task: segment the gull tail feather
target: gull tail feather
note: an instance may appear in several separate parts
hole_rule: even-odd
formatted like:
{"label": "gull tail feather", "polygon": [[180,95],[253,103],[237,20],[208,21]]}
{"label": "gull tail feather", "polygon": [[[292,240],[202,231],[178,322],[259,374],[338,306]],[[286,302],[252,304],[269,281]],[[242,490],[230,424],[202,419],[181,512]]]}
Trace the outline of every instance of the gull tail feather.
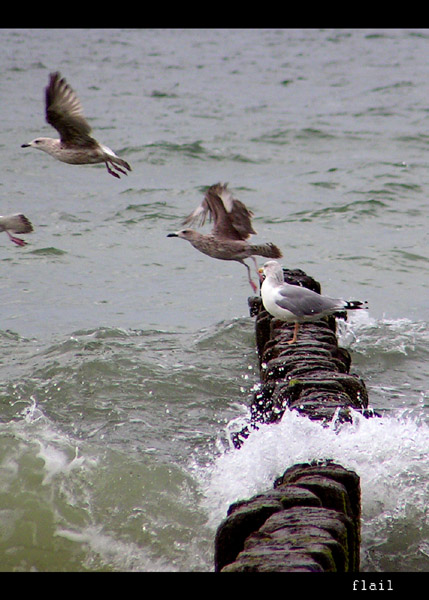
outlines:
{"label": "gull tail feather", "polygon": [[346,301],[346,304],[344,308],[347,310],[362,309],[368,309],[367,302],[368,301],[361,301],[354,300],[350,301]]}
{"label": "gull tail feather", "polygon": [[123,170],[118,167],[122,167],[130,172],[132,170],[128,162],[117,156],[116,153],[107,146],[100,144],[101,149],[105,153],[103,158],[109,171],[108,163],[110,163],[113,167],[118,169],[122,173],[127,174]]}
{"label": "gull tail feather", "polygon": [[264,244],[256,245],[251,245],[251,250],[253,255],[262,256],[268,258],[280,258],[283,256],[281,251],[275,244],[271,243]]}
{"label": "gull tail feather", "polygon": [[132,170],[128,162],[116,156],[109,156],[109,160],[114,163],[123,167],[129,171],[131,171]]}

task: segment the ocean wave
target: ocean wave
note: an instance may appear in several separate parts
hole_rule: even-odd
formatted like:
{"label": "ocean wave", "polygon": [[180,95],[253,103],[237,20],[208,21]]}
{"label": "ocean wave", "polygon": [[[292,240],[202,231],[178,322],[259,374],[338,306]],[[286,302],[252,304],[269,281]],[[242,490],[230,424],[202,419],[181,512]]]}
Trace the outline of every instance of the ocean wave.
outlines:
{"label": "ocean wave", "polygon": [[365,354],[367,358],[371,358],[374,354],[394,354],[405,357],[417,354],[421,356],[428,356],[429,329],[427,323],[422,321],[414,321],[408,318],[389,319],[384,317],[377,319],[373,318],[366,312],[361,312],[350,315],[347,321],[338,320],[339,342],[356,351]]}
{"label": "ocean wave", "polygon": [[[428,425],[415,416],[411,417],[400,411],[382,418],[365,418],[359,413],[353,413],[352,423],[340,424],[333,422],[329,428],[300,415],[295,411],[286,411],[278,424],[262,425],[252,433],[239,450],[231,449],[224,451],[205,472],[200,474],[201,485],[204,492],[204,505],[208,514],[211,527],[216,528],[226,516],[228,507],[235,501],[249,499],[254,495],[272,489],[275,479],[292,465],[315,460],[330,459],[355,472],[360,476],[362,495],[362,554],[364,558],[364,569],[380,568],[380,562],[369,561],[372,549],[376,547],[388,546],[391,538],[396,537],[395,553],[403,557],[406,564],[416,564],[416,548],[411,552],[406,538],[400,536],[403,530],[412,527],[415,545],[423,542],[426,535],[427,482],[429,475],[427,456]],[[395,570],[391,563],[390,570]]]}
{"label": "ocean wave", "polygon": [[[359,221],[364,216],[377,216],[381,215],[388,205],[385,202],[373,199],[367,200],[358,200],[333,206],[329,206],[315,210],[311,210],[299,211],[291,214],[290,220],[296,220],[304,222],[317,220],[330,219],[333,217],[345,215],[349,221]],[[312,185],[323,185],[325,184],[316,182]]]}

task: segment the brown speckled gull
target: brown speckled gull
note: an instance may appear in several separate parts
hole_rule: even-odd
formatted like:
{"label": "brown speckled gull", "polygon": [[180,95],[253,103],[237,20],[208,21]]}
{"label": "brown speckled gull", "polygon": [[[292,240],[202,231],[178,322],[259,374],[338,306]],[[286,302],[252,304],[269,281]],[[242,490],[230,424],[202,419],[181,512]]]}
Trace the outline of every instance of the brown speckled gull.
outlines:
{"label": "brown speckled gull", "polygon": [[45,91],[46,121],[56,129],[60,135],[60,139],[41,137],[35,139],[28,143],[22,144],[22,147],[33,147],[48,153],[56,159],[66,163],[78,165],[84,164],[105,163],[108,172],[115,177],[120,178],[118,173],[127,174],[126,170],[131,171],[130,165],[124,160],[120,158],[108,147],[99,143],[90,135],[91,129],[83,114],[82,106],[77,96],[59,72],[50,73],[49,83]]}
{"label": "brown speckled gull", "polygon": [[255,234],[251,221],[253,214],[243,203],[233,197],[226,184],[217,183],[208,189],[202,202],[183,222],[186,225],[198,222],[203,225],[208,215],[214,222],[212,230],[209,234],[203,234],[195,230],[186,228],[170,234],[166,237],[179,237],[187,240],[200,252],[217,259],[237,261],[245,266],[248,272],[248,279],[253,291],[257,293],[257,287],[251,276],[250,268],[243,260],[247,258],[252,258],[258,271],[255,255],[263,256],[269,258],[280,258],[283,254],[273,243],[255,244],[250,244],[247,240],[251,234]]}

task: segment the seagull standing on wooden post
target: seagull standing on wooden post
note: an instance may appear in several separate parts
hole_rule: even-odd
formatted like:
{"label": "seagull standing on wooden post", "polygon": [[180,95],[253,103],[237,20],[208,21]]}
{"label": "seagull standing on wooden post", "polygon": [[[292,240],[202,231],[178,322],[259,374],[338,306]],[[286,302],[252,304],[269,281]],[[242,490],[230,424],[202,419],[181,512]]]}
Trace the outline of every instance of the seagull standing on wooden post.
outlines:
{"label": "seagull standing on wooden post", "polygon": [[321,318],[341,311],[367,308],[367,302],[357,301],[346,301],[342,299],[336,299],[321,295],[307,288],[296,285],[289,284],[284,281],[283,267],[276,261],[267,261],[260,270],[265,276],[261,289],[262,302],[266,310],[275,318],[290,323],[294,323],[293,337],[287,344],[292,344],[296,342],[300,323],[317,321]]}

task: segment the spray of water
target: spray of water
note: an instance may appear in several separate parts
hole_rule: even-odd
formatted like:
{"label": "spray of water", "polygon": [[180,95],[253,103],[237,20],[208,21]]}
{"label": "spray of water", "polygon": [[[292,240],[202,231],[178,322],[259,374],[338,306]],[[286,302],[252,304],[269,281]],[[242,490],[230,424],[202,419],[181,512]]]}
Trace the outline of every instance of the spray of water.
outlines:
{"label": "spray of water", "polygon": [[[429,464],[427,457],[429,430],[424,411],[427,392],[415,390],[419,395],[415,406],[393,407],[383,413],[381,418],[366,418],[354,411],[351,423],[340,423],[334,420],[327,427],[301,416],[295,411],[286,411],[281,421],[277,424],[261,425],[258,430],[254,430],[239,450],[230,447],[218,456],[204,477],[205,504],[211,526],[216,527],[225,517],[229,506],[234,502],[271,489],[276,478],[292,465],[319,459],[330,459],[354,471],[360,476],[362,497],[362,545],[364,557],[370,555],[373,549],[384,545],[389,547],[389,552],[403,556],[413,547],[410,563],[415,564],[416,556],[427,560],[429,544],[425,540],[429,534],[428,505]],[[377,324],[366,315],[360,315],[353,321],[340,327],[340,344],[353,346],[355,353],[365,349],[375,353],[389,353],[403,356],[421,346],[423,337],[427,337],[427,327],[415,323],[383,321]],[[382,569],[382,565],[367,560],[367,567]],[[403,530],[412,527],[412,540],[403,535]],[[388,564],[387,568],[395,569],[398,565]],[[386,333],[380,337],[380,326]]]}

